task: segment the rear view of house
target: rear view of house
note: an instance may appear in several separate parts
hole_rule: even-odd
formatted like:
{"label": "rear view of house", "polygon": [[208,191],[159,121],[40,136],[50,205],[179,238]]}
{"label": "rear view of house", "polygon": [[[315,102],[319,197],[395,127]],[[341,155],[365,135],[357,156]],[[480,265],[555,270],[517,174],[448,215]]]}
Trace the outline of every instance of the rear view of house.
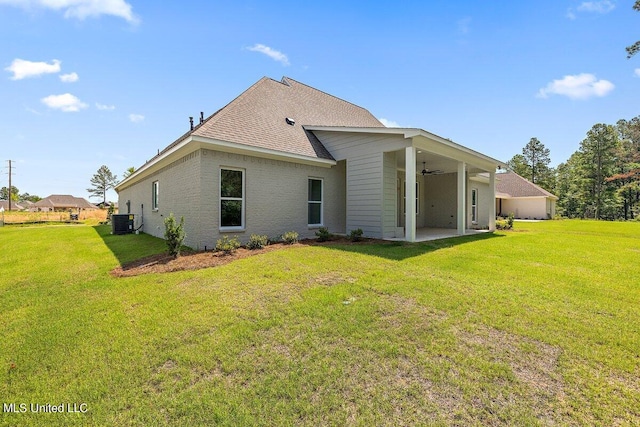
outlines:
{"label": "rear view of house", "polygon": [[185,218],[186,244],[194,248],[211,248],[221,236],[231,233],[246,242],[252,233],[274,237],[292,229],[304,237],[313,237],[318,227],[327,227],[332,233],[344,233],[360,227],[366,236],[415,241],[417,230],[428,227],[453,229],[460,235],[470,228],[495,228],[495,171],[501,162],[423,130],[412,128],[387,128],[365,109],[286,77],[278,81],[264,77],[223,108],[207,118],[203,117],[186,133],[116,186],[121,213],[135,213],[135,227],[160,238],[164,232],[164,219],[171,213]]}

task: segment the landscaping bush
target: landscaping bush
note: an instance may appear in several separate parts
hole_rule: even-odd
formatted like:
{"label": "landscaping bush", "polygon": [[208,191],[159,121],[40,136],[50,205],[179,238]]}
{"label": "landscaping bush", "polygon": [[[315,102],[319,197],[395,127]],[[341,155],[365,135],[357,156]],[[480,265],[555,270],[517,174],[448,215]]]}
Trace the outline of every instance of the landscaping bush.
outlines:
{"label": "landscaping bush", "polygon": [[247,245],[247,248],[252,250],[259,249],[260,249],[268,245],[269,241],[267,235],[262,235],[252,234]]}
{"label": "landscaping bush", "polygon": [[330,240],[333,236],[326,227],[320,227],[315,233],[315,234],[318,238],[317,239],[318,242],[324,242]]}
{"label": "landscaping bush", "polygon": [[232,237],[234,238],[230,238],[226,235],[222,238],[217,240],[216,245],[216,250],[224,252],[225,255],[229,255],[234,253],[240,246],[240,242],[237,236]]}
{"label": "landscaping bush", "polygon": [[500,218],[496,220],[496,229],[501,230],[511,230],[513,227],[514,217],[513,213],[510,213],[507,218]]}
{"label": "landscaping bush", "polygon": [[282,236],[282,241],[286,244],[293,244],[298,242],[298,240],[299,234],[294,231],[290,231],[285,233]]}
{"label": "landscaping bush", "polygon": [[179,225],[176,220],[172,212],[164,221],[165,227],[165,233],[164,235],[168,249],[169,254],[176,258],[180,255],[181,247],[185,238],[184,225],[184,218],[181,217]]}
{"label": "landscaping bush", "polygon": [[351,241],[356,242],[361,240],[363,235],[363,230],[360,228],[358,228],[350,231],[349,238]]}

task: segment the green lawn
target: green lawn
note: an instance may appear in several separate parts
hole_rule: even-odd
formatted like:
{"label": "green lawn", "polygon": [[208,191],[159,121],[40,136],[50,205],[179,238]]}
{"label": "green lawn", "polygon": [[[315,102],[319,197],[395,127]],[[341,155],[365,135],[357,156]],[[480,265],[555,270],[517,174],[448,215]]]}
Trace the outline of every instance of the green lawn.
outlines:
{"label": "green lawn", "polygon": [[[412,245],[299,246],[255,256],[212,269],[114,279],[108,272],[123,262],[164,250],[164,242],[144,235],[110,236],[108,228],[84,226],[0,228],[0,393],[1,425],[231,425],[640,425],[640,223],[557,221],[541,223],[516,223],[516,230]],[[84,405],[85,413],[31,413],[28,404]],[[5,413],[9,403],[28,405],[26,413]]]}

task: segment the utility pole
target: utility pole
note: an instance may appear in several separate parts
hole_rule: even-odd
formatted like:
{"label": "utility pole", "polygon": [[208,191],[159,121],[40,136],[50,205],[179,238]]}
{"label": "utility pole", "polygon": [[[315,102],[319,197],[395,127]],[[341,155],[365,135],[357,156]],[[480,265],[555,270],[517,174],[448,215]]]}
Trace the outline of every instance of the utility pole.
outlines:
{"label": "utility pole", "polygon": [[12,204],[11,206],[12,200],[11,201],[12,185],[12,165],[13,161],[11,160],[7,160],[9,166],[8,173],[9,177],[8,198],[8,211],[12,211]]}

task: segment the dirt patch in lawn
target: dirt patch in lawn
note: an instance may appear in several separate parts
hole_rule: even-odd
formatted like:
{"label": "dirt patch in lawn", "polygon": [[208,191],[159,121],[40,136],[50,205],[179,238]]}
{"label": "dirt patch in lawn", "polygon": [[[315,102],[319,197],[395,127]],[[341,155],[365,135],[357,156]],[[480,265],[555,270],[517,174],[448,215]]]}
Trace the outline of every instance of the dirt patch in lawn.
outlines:
{"label": "dirt patch in lawn", "polygon": [[338,237],[326,242],[319,242],[315,240],[303,240],[294,244],[275,243],[261,249],[251,250],[244,248],[239,248],[234,254],[226,254],[222,252],[202,251],[186,252],[176,259],[165,253],[145,257],[125,264],[111,271],[111,275],[115,277],[128,277],[144,274],[169,272],[200,269],[220,266],[244,258],[286,248],[306,246],[353,245],[362,245],[384,243],[390,242],[377,239],[364,239],[358,242],[352,242],[346,238]]}

